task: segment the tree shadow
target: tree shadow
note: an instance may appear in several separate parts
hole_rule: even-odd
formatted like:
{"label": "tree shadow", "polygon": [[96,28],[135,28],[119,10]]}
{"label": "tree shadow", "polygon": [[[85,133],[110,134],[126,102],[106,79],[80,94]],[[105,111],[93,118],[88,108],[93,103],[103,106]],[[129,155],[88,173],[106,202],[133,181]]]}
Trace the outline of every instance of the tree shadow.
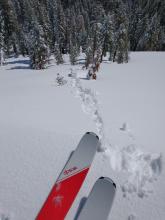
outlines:
{"label": "tree shadow", "polygon": [[29,60],[21,59],[22,60],[18,60],[8,61],[7,60],[6,65],[11,64],[12,65],[16,64],[20,64],[29,65],[30,63],[30,61]]}
{"label": "tree shadow", "polygon": [[30,69],[30,66],[14,66],[16,67],[12,67],[6,70],[15,70],[18,69],[16,70],[23,69]]}
{"label": "tree shadow", "polygon": [[86,60],[84,59],[78,59],[77,61],[76,59],[76,64],[83,65],[85,65]]}
{"label": "tree shadow", "polygon": [[8,61],[4,64],[6,65],[15,65],[7,69],[8,70],[13,70],[26,69],[30,69],[30,61],[29,60],[21,59],[20,60],[17,59],[10,61]]}
{"label": "tree shadow", "polygon": [[79,205],[77,212],[74,218],[74,220],[77,220],[85,204],[87,200],[87,197],[83,197],[80,202]]}

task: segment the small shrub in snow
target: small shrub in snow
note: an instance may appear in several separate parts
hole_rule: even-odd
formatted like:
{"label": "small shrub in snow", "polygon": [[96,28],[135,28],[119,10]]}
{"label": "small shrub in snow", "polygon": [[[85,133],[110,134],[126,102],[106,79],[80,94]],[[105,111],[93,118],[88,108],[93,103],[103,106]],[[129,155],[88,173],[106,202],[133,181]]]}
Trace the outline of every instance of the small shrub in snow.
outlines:
{"label": "small shrub in snow", "polygon": [[63,78],[65,77],[61,76],[58,72],[56,79],[56,82],[58,86],[61,86],[66,84],[68,82]]}

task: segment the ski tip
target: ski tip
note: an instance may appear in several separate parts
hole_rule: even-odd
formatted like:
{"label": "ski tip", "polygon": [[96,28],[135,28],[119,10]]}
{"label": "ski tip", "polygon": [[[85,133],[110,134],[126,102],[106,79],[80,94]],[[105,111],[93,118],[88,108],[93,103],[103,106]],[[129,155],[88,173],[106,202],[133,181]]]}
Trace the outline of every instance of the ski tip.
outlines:
{"label": "ski tip", "polygon": [[108,181],[112,183],[112,184],[116,189],[116,185],[113,180],[108,177],[102,177],[104,176],[100,177],[99,179],[103,179]]}
{"label": "ski tip", "polygon": [[98,134],[97,136],[94,132],[86,132],[86,134],[89,134],[94,136],[99,140]]}
{"label": "ski tip", "polygon": [[104,179],[104,177],[100,177],[99,179]]}

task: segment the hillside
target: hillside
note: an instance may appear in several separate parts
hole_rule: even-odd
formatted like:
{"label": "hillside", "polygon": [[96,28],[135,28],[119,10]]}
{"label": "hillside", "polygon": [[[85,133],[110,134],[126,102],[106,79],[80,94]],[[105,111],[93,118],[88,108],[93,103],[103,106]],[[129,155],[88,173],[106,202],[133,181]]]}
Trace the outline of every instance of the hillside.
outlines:
{"label": "hillside", "polygon": [[[165,212],[165,194],[164,183],[165,179],[164,162],[164,147],[165,103],[163,95],[165,94],[165,77],[164,73],[165,65],[165,53],[132,52],[130,63],[121,65],[104,60],[99,71],[97,80],[81,80],[76,81],[83,91],[82,95],[87,98],[82,101],[74,80],[67,76],[71,67],[68,61],[68,55],[64,56],[65,64],[56,66],[54,59],[46,70],[38,71],[29,69],[29,58],[7,58],[7,65],[0,67],[0,219],[19,220],[29,220],[34,219],[66,161],[71,151],[75,149],[82,135],[87,131],[93,131],[101,136],[106,150],[97,153],[91,170],[75,202],[66,219],[73,220],[82,197],[87,196],[97,178],[101,176],[107,176],[113,179],[117,185],[117,194],[108,220],[147,220],[164,220]],[[57,72],[64,76],[68,83],[63,86],[57,86],[55,81]],[[82,65],[74,65],[74,72],[81,72]],[[124,166],[120,162],[119,158],[127,158]],[[93,113],[96,108],[98,113],[93,121]],[[135,178],[138,173],[139,180]],[[140,160],[137,155],[141,154]]]}

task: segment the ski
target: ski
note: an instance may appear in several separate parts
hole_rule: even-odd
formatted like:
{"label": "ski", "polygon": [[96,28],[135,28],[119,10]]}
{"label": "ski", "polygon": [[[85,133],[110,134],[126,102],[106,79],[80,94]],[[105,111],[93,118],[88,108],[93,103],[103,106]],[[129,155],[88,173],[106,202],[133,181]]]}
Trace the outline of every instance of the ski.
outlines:
{"label": "ski", "polygon": [[76,220],[107,220],[112,206],[115,195],[116,189],[116,185],[110,178],[104,177],[100,177],[96,182],[84,205],[76,218]]}
{"label": "ski", "polygon": [[95,154],[100,144],[99,139],[97,135],[91,132],[87,132],[82,138],[79,143],[77,148],[71,155],[69,159],[61,173],[47,198],[36,219],[37,220],[63,220],[67,214],[75,198],[80,189],[83,182],[88,172],[92,162]]}

